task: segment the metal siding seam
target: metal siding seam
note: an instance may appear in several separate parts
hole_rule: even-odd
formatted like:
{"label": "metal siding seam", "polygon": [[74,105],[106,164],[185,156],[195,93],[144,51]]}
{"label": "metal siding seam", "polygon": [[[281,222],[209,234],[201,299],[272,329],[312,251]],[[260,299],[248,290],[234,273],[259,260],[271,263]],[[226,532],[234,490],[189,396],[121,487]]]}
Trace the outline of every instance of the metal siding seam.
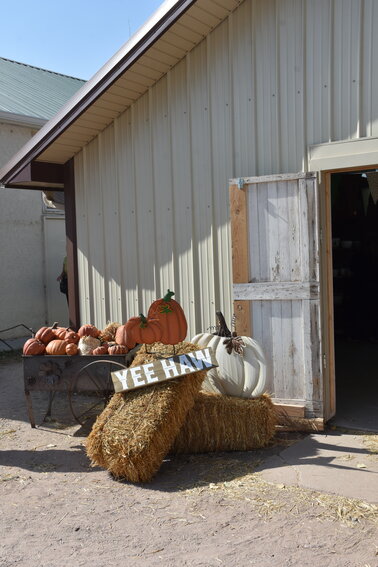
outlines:
{"label": "metal siding seam", "polygon": [[181,302],[188,320],[188,333],[190,337],[197,333],[195,313],[198,293],[195,293],[194,278],[193,245],[193,219],[191,150],[190,119],[189,115],[190,109],[188,94],[188,63],[186,59],[170,71],[168,85],[170,113],[171,117],[170,126],[170,134],[172,153],[172,168],[171,172],[174,191],[174,215],[173,219],[175,238],[175,249],[176,253],[174,258],[175,286],[179,285]]}
{"label": "metal siding seam", "polygon": [[200,198],[194,198],[196,226],[195,236],[199,252],[199,282],[202,298],[199,314],[202,329],[206,329],[211,323],[211,306],[213,302],[213,266],[214,262],[212,246],[213,226],[207,222],[212,216],[212,188],[211,165],[211,139],[209,115],[209,103],[207,57],[207,42],[202,42],[193,52],[193,57],[197,64],[192,87],[194,86],[191,102],[192,133],[194,134],[193,143],[193,189]]}
{"label": "metal siding seam", "polygon": [[171,176],[171,159],[169,125],[167,97],[167,79],[165,78],[151,89],[151,144],[152,150],[155,209],[156,249],[155,259],[156,265],[156,277],[157,287],[155,291],[156,296],[160,297],[166,293],[167,289],[174,289],[179,297],[179,289],[175,288],[173,265],[174,235],[172,223],[173,213],[173,206]]}
{"label": "metal siding seam", "polygon": [[150,124],[148,93],[142,97],[135,106],[135,121],[133,134],[135,146],[135,173],[137,204],[138,261],[139,265],[139,289],[140,309],[144,312],[155,298],[156,280],[156,275],[154,267],[155,245],[154,210],[153,185],[151,165]]}
{"label": "metal siding seam", "polygon": [[76,210],[77,241],[78,251],[78,271],[79,283],[78,287],[79,291],[79,302],[82,321],[86,320],[87,308],[87,299],[85,296],[85,292],[88,288],[88,268],[85,255],[83,249],[88,245],[84,244],[87,240],[86,236],[87,232],[87,226],[85,209],[84,188],[84,150],[74,158],[75,166],[75,188]]}
{"label": "metal siding seam", "polygon": [[[228,182],[229,173],[232,169],[232,159],[230,139],[231,135],[231,93],[229,39],[229,21],[227,20],[212,33],[219,35],[211,54],[210,64],[216,76],[212,82],[210,99],[211,108],[213,160],[213,194],[214,226],[214,254],[217,267],[217,272],[214,279],[215,293],[215,308],[223,312],[227,320],[231,320],[232,293],[231,284],[231,252],[229,222],[229,205]],[[216,58],[219,52],[218,63],[216,65]]]}
{"label": "metal siding seam", "polygon": [[132,127],[133,113],[130,108],[116,120],[119,124],[118,166],[120,209],[119,221],[121,225],[120,231],[121,249],[122,275],[122,319],[124,321],[140,312],[138,302],[138,264],[136,251],[138,250],[137,233],[134,158],[134,149],[132,133]]}
{"label": "metal siding seam", "polygon": [[89,215],[90,221],[91,260],[92,272],[92,305],[93,311],[92,320],[88,322],[100,327],[105,315],[105,288],[104,265],[105,249],[104,212],[102,203],[103,195],[101,188],[101,169],[102,165],[101,156],[101,143],[102,139],[100,134],[92,148],[93,172],[97,172],[91,186],[91,195],[89,201],[92,208],[92,214]]}
{"label": "metal siding seam", "polygon": [[[223,42],[223,29],[220,25],[213,33],[208,36],[206,40],[208,105],[209,131],[210,163],[210,182],[211,214],[209,218],[212,226],[210,243],[213,262],[212,269],[208,272],[209,292],[210,299],[209,304],[209,327],[217,322],[215,313],[220,305],[220,283],[222,279],[220,271],[220,254],[218,238],[218,224],[216,221],[217,216],[215,195],[217,194],[217,202],[223,202],[226,206],[226,200],[218,193],[222,184],[221,180],[215,185],[215,162],[217,153],[220,152],[223,156],[223,164],[225,161],[225,148],[219,149],[226,135],[224,130],[218,135],[214,135],[216,128],[222,126],[225,114],[224,106],[225,102],[222,90],[225,84],[224,73],[224,67],[222,54],[222,50],[227,42]],[[216,87],[216,91],[220,96],[212,96],[212,86],[217,84],[218,67],[216,58],[212,59],[212,45],[214,45],[214,52],[218,54],[223,63],[220,66],[220,74],[221,76],[220,85]],[[227,175],[225,172],[224,179],[224,186],[225,190],[224,194],[228,194]],[[221,167],[218,163],[217,172],[221,172]],[[213,120],[214,112],[217,118]]]}

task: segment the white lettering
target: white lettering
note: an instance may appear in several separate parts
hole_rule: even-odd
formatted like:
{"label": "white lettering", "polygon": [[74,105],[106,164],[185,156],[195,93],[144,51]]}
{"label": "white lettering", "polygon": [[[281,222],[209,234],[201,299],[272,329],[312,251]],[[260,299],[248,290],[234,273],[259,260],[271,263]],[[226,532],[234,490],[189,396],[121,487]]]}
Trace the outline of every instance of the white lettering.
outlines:
{"label": "white lettering", "polygon": [[145,381],[142,379],[141,378],[141,374],[142,368],[140,367],[134,367],[129,369],[131,374],[132,380],[133,378],[134,386],[136,387],[145,385]]}
{"label": "white lettering", "polygon": [[[161,364],[166,377],[168,379],[175,376],[179,376],[179,372],[176,365],[174,361],[172,360],[166,359],[168,360],[161,360]],[[173,374],[173,376],[171,376],[171,371]]]}
{"label": "white lettering", "polygon": [[143,365],[143,369],[146,376],[147,383],[152,383],[157,382],[160,380],[159,379],[154,373],[154,362]]}
{"label": "white lettering", "polygon": [[121,384],[121,388],[118,390],[126,390],[129,388],[127,382],[127,377],[128,369],[124,374],[124,371],[120,370],[121,371],[116,371],[113,373],[119,381]]}
{"label": "white lettering", "polygon": [[204,368],[204,367],[209,368],[213,366],[209,349],[207,348],[202,351],[198,351],[187,353],[190,358],[192,363],[195,365],[196,369],[200,370]]}

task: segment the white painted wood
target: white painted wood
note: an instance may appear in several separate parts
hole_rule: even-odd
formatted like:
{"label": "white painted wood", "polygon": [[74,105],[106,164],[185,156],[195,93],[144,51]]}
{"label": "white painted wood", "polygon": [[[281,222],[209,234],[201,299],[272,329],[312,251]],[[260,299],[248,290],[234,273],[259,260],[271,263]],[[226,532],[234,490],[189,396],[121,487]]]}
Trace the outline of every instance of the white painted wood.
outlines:
{"label": "white painted wood", "polygon": [[319,299],[319,282],[263,282],[261,283],[233,284],[233,296],[235,300],[268,300],[272,301],[277,300],[290,300]]}
{"label": "white painted wood", "polygon": [[273,396],[285,400],[305,400],[307,415],[322,417],[321,380],[321,353],[319,303],[319,266],[317,180],[315,174],[298,174],[267,176],[260,183],[258,177],[246,178],[254,182],[244,185],[248,193],[250,281],[233,285],[234,300],[248,300],[252,302],[252,320],[253,336],[264,348],[270,370],[267,385]]}
{"label": "white painted wood", "polygon": [[373,138],[357,139],[319,144],[310,146],[308,151],[309,169],[316,171],[327,170],[346,169],[352,167],[366,167],[370,165],[374,166],[378,164],[378,137],[371,137]]}
{"label": "white painted wood", "polygon": [[229,180],[229,185],[237,185],[241,181],[244,185],[248,185],[256,183],[267,183],[280,181],[299,180],[297,179],[311,178],[315,177],[316,173],[312,172],[300,172],[293,174],[289,173],[281,174],[268,175],[249,177],[234,178]]}

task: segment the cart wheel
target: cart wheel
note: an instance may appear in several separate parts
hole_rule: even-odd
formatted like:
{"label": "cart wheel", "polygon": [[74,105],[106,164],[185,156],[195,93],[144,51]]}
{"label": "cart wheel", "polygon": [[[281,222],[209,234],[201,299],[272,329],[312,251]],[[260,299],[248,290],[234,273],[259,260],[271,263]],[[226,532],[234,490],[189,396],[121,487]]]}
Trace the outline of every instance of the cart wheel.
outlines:
{"label": "cart wheel", "polygon": [[71,381],[68,391],[68,398],[71,411],[74,418],[80,425],[84,425],[87,420],[98,416],[106,405],[111,397],[114,393],[114,388],[110,373],[120,368],[127,369],[126,365],[113,361],[101,360],[97,360],[89,363],[78,371]]}

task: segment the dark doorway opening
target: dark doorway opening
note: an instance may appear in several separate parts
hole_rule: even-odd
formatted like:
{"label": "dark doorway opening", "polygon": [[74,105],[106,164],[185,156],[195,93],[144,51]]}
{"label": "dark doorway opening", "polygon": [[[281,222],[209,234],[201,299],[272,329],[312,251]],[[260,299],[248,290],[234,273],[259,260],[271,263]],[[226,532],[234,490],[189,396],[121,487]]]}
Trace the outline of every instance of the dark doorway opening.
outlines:
{"label": "dark doorway opening", "polygon": [[338,173],[331,176],[332,246],[333,268],[336,395],[336,415],[332,422],[350,428],[378,431],[378,171],[360,171]]}

